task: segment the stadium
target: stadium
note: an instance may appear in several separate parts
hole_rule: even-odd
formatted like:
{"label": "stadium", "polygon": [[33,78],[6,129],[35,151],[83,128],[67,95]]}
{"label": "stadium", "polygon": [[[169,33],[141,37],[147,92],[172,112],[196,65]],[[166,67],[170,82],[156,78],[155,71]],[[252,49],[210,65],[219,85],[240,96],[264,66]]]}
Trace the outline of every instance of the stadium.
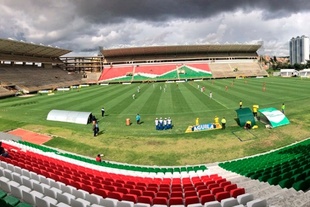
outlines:
{"label": "stadium", "polygon": [[[257,53],[261,44],[230,44],[157,46],[107,49],[101,48],[98,57],[69,57],[70,50],[7,39],[0,39],[0,98],[0,124],[2,146],[9,152],[9,157],[0,156],[1,162],[0,172],[1,206],[72,206],[141,207],[188,206],[192,207],[231,206],[309,206],[310,166],[309,159],[309,107],[309,79],[270,77],[262,66]],[[287,109],[280,114],[287,117],[291,123],[278,127],[273,125],[274,118],[264,117],[264,109],[280,109],[285,102]],[[257,129],[245,130],[242,123],[252,117],[252,106],[259,106],[259,119],[252,119]],[[155,126],[156,118],[172,118],[172,128],[160,130]],[[91,123],[94,116],[100,127],[98,136],[94,137]],[[222,129],[221,119],[227,119],[226,129]],[[141,123],[136,123],[136,114],[141,115]],[[249,109],[245,119],[243,109]],[[103,106],[105,110],[105,115],[100,114]],[[102,161],[95,161],[97,154]],[[215,117],[219,118],[219,123],[215,124]]]}

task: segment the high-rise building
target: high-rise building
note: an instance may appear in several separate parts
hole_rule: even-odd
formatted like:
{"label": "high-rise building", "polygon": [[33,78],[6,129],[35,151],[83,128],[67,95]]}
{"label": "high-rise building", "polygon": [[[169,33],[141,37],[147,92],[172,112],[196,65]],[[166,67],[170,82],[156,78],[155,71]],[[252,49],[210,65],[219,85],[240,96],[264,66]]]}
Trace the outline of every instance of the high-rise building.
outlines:
{"label": "high-rise building", "polygon": [[290,61],[291,65],[298,64],[305,64],[309,58],[309,37],[302,35],[304,36],[297,36],[295,39],[294,37],[290,40],[289,44],[290,52]]}

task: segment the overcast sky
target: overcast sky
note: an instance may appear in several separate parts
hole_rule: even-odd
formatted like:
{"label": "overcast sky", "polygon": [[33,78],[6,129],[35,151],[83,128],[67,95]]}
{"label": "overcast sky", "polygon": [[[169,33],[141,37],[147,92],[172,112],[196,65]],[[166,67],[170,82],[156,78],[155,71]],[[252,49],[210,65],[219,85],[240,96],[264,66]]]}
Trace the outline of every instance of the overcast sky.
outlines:
{"label": "overcast sky", "polygon": [[56,46],[74,51],[69,56],[79,55],[86,56],[98,55],[100,45],[104,48],[132,47],[139,46],[172,45],[230,43],[257,43],[263,40],[263,47],[259,50],[259,54],[282,56],[288,55],[288,42],[293,37],[304,35],[310,36],[310,0],[304,0],[14,0],[0,0],[0,38],[9,38],[48,45]]}

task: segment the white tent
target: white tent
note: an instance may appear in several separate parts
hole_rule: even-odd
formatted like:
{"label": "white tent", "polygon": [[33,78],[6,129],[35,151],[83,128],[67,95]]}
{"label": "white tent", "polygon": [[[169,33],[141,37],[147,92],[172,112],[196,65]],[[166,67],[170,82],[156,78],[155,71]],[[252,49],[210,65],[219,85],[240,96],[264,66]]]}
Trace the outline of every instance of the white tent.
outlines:
{"label": "white tent", "polygon": [[299,72],[300,77],[310,77],[310,69],[304,69],[300,71]]}
{"label": "white tent", "polygon": [[281,69],[280,71],[280,75],[283,77],[294,77],[298,76],[298,71],[294,69]]}
{"label": "white tent", "polygon": [[52,110],[48,113],[47,117],[47,120],[54,121],[67,122],[81,124],[87,124],[90,122],[92,114],[91,112],[70,111],[65,110]]}

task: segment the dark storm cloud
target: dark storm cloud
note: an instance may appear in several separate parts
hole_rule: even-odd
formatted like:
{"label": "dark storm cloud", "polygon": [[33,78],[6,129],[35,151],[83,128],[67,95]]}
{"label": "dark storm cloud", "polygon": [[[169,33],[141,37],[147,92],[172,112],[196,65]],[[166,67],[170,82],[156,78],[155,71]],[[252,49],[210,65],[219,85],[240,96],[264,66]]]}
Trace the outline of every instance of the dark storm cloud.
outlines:
{"label": "dark storm cloud", "polygon": [[210,17],[222,13],[222,12],[233,11],[240,9],[244,11],[249,12],[255,9],[260,9],[264,11],[264,19],[274,18],[288,16],[294,13],[306,11],[310,10],[310,0],[259,0],[255,1],[251,0],[126,0],[128,1],[120,0],[95,0],[89,1],[79,0],[74,2],[78,14],[91,21],[98,23],[114,23],[122,21],[126,19],[135,19],[141,21],[149,21],[153,22],[160,21],[164,21],[175,18],[188,19],[197,19]]}
{"label": "dark storm cloud", "polygon": [[33,0],[22,0],[18,1],[6,0],[0,0],[0,38],[9,38],[48,45],[56,46],[78,52],[93,54],[97,51],[98,46],[109,48],[132,46],[157,45],[192,44],[225,43],[266,41],[265,48],[276,51],[288,51],[283,45],[293,36],[310,35],[310,30],[307,26],[310,4],[310,0],[55,0],[51,1]]}

